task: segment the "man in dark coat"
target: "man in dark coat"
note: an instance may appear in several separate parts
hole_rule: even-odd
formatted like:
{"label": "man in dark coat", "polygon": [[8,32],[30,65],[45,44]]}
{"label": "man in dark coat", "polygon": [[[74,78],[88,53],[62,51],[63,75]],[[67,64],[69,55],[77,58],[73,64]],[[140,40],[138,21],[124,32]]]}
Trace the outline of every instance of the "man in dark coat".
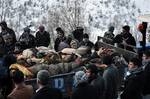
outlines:
{"label": "man in dark coat", "polygon": [[16,37],[15,32],[11,29],[7,27],[7,23],[4,21],[3,20],[0,24],[2,30],[1,35],[5,43],[4,46],[7,54],[8,53],[12,53],[15,47],[16,39]]}
{"label": "man in dark coat", "polygon": [[55,51],[57,51],[58,53],[59,49],[58,49],[60,42],[61,42],[65,40],[66,40],[65,34],[63,30],[59,27],[57,28],[56,29],[57,33],[57,37],[55,41],[54,46]]}
{"label": "man in dark coat", "polygon": [[72,95],[71,98],[72,99],[99,99],[99,96],[94,87],[88,84],[88,82],[83,82],[85,81],[81,82],[77,85],[77,86],[75,90],[74,90]]}
{"label": "man in dark coat", "polygon": [[34,36],[30,33],[31,31],[29,27],[26,27],[25,29],[24,27],[24,31],[22,35],[20,36],[19,41],[21,43],[22,47],[22,49],[33,48],[36,46],[36,40]]}
{"label": "man in dark coat", "polygon": [[39,30],[36,34],[37,47],[38,46],[43,46],[48,47],[50,43],[50,34],[46,31],[45,30],[44,26],[41,25],[39,28]]}
{"label": "man in dark coat", "polygon": [[13,84],[13,82],[9,74],[9,68],[11,64],[15,64],[16,62],[16,57],[12,54],[6,54],[8,55],[4,56],[3,63],[4,68],[5,66],[5,70],[2,71],[4,72],[5,71],[6,72],[6,76],[5,79],[1,80],[0,81],[1,82],[3,83],[1,87],[2,89],[2,95],[5,97],[7,97],[8,93],[9,95],[10,93],[14,87]]}
{"label": "man in dark coat", "polygon": [[97,69],[96,65],[92,64],[90,64],[87,66],[86,75],[88,76],[88,80],[89,84],[93,86],[96,90],[96,92],[97,92],[99,96],[98,95],[99,98],[97,99],[104,99],[104,95],[105,87],[104,80],[102,76],[98,74],[98,67]]}
{"label": "man in dark coat", "polygon": [[144,85],[143,92],[144,98],[142,99],[150,99],[150,50],[146,50],[143,54],[143,61],[144,75]]}
{"label": "man in dark coat", "polygon": [[87,74],[84,73],[84,71],[79,71],[75,73],[75,87],[73,91],[73,93],[71,97],[71,99],[103,99],[101,98],[100,97],[100,92],[98,92],[96,86],[91,85],[88,81],[87,78]]}
{"label": "man in dark coat", "polygon": [[143,81],[143,68],[140,68],[141,64],[140,60],[137,58],[133,58],[129,61],[128,68],[129,70],[126,77],[125,78],[125,87],[122,94],[121,95],[121,99],[142,99],[142,95]]}
{"label": "man in dark coat", "polygon": [[11,29],[7,27],[7,23],[4,21],[3,20],[0,24],[0,25],[2,29],[1,36],[2,34],[2,36],[7,34],[11,35],[12,39],[13,39],[12,43],[15,44],[16,42],[16,37],[15,32]]}
{"label": "man in dark coat", "polygon": [[111,40],[113,40],[115,35],[113,34],[114,30],[114,27],[112,26],[110,26],[108,31],[104,33],[104,37],[110,39],[110,40],[104,40],[102,41],[108,44],[112,44],[113,46],[113,42]]}
{"label": "man in dark coat", "polygon": [[50,88],[48,85],[49,79],[50,75],[49,77],[49,72],[46,70],[42,70],[38,72],[37,77],[37,83],[39,87],[36,91],[36,92],[32,99],[62,99],[62,95],[61,91],[55,88]]}
{"label": "man in dark coat", "polygon": [[112,56],[108,55],[103,57],[102,58],[102,62],[105,68],[103,75],[104,80],[105,84],[105,98],[103,99],[117,99],[118,95],[117,91],[118,89],[119,76],[118,69],[114,66],[112,64]]}
{"label": "man in dark coat", "polygon": [[[130,27],[127,25],[126,25],[122,27],[123,30],[121,34],[116,35],[116,36],[113,41],[114,43],[118,43],[118,46],[125,49],[132,51],[133,51],[135,50],[131,47],[126,45],[129,45],[136,46],[136,42],[134,38],[130,32]],[[124,45],[124,43],[125,43],[125,44]]]}
{"label": "man in dark coat", "polygon": [[13,39],[11,35],[9,34],[5,34],[4,36],[3,34],[3,38],[5,43],[4,45],[5,51],[7,54],[12,54],[14,51],[15,47],[15,43],[11,43],[13,42]]}
{"label": "man in dark coat", "polygon": [[74,39],[75,39],[79,41],[80,43],[83,39],[84,29],[82,27],[78,27],[72,32]]}
{"label": "man in dark coat", "polygon": [[80,42],[79,46],[85,46],[90,48],[91,50],[94,46],[94,44],[89,40],[89,36],[86,32],[83,36],[83,40]]}

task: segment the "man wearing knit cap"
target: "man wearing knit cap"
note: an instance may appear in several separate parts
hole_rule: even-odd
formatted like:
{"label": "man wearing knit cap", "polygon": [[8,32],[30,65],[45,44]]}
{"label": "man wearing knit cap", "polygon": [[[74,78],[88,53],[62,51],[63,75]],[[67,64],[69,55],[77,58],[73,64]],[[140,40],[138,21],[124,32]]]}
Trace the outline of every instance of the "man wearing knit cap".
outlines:
{"label": "man wearing knit cap", "polygon": [[60,92],[61,91],[55,88],[51,88],[48,86],[49,82],[49,76],[50,78],[49,73],[47,70],[40,70],[37,75],[37,84],[39,88],[36,90],[36,94],[34,95],[32,99],[62,99],[62,93]]}

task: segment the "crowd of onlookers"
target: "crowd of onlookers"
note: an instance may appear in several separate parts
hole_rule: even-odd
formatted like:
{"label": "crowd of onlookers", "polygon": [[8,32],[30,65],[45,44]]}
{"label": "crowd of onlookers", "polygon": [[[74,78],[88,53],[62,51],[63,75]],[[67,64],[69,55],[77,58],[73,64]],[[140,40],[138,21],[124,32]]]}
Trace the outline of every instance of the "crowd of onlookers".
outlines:
{"label": "crowd of onlookers", "polygon": [[[45,29],[43,25],[39,26],[39,31],[33,36],[29,27],[24,28],[24,33],[16,41],[16,36],[14,31],[12,29],[8,28],[6,22],[2,21],[0,24],[1,29],[0,40],[0,98],[9,99],[63,99],[63,94],[59,89],[53,88],[48,85],[50,76],[65,73],[71,72],[75,72],[74,81],[74,87],[72,93],[68,98],[75,99],[115,99],[119,98],[124,99],[150,99],[150,88],[149,84],[150,72],[150,50],[145,50],[141,59],[137,56],[129,57],[125,57],[119,52],[113,49],[102,47],[99,44],[100,40],[95,43],[89,40],[89,34],[85,33],[83,27],[78,27],[71,33],[67,36],[61,27],[56,28],[57,33],[57,37],[54,43],[54,50],[48,48],[50,41],[50,35]],[[130,31],[130,27],[127,25],[122,27],[122,33],[115,36],[113,33],[114,29],[112,25],[108,31],[104,33],[104,37],[103,42],[113,45],[117,44],[118,47],[123,48],[130,51],[135,52],[132,46],[126,46],[129,45],[136,46],[135,40]],[[36,78],[37,82],[38,89],[35,91],[31,85],[26,85],[25,80],[35,78]]]}

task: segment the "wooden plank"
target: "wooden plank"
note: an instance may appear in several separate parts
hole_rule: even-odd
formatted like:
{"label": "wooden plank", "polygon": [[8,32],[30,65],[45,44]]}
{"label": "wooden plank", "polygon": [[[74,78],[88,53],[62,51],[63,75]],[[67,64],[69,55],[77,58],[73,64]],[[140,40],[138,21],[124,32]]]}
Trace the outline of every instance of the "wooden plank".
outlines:
{"label": "wooden plank", "polygon": [[[100,40],[107,40],[111,42],[113,42],[113,40],[111,39],[99,36],[98,36]],[[136,49],[136,47],[135,46],[123,43],[119,43],[127,47],[132,47],[130,48]]]}
{"label": "wooden plank", "polygon": [[122,54],[125,58],[129,59],[134,57],[138,55],[137,53],[130,51],[120,48],[114,46],[103,42],[99,41],[99,47],[109,48],[113,49],[120,54]]}

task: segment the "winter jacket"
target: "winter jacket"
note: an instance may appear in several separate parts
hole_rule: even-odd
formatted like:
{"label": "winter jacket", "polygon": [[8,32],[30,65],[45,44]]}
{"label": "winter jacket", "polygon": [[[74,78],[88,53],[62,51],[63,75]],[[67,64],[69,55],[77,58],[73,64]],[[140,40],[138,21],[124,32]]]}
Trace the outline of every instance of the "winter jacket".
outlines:
{"label": "winter jacket", "polygon": [[85,46],[91,48],[95,47],[94,46],[94,45],[91,41],[87,40],[89,41],[81,41],[79,45],[80,46]]}
{"label": "winter jacket", "polygon": [[[112,40],[114,39],[114,34],[111,32],[109,31],[104,33],[104,37],[109,39]],[[109,44],[113,44],[113,42],[108,40],[104,40],[102,41]]]}
{"label": "winter jacket", "polygon": [[63,38],[56,38],[54,45],[54,48],[56,52],[60,51],[58,49],[60,42],[64,41],[66,38],[65,37]]}
{"label": "winter jacket", "polygon": [[71,99],[99,99],[99,95],[94,87],[90,85],[86,82],[83,82],[79,83],[75,90],[73,92]]}
{"label": "winter jacket", "polygon": [[117,95],[118,95],[117,91],[118,87],[118,81],[119,77],[117,68],[113,66],[108,66],[104,71],[103,76],[105,84],[105,99],[117,99]]}
{"label": "winter jacket", "polygon": [[33,99],[62,99],[62,94],[60,90],[55,88],[50,88],[47,86],[45,87],[44,87],[37,92],[32,98]]}
{"label": "winter jacket", "polygon": [[121,99],[142,99],[142,95],[143,81],[143,71],[140,67],[139,69],[135,69],[137,70],[132,71],[130,75],[126,77],[125,83],[125,87],[123,93],[121,95]]}
{"label": "winter jacket", "polygon": [[131,33],[121,34],[123,33],[116,35],[116,36],[113,41],[114,43],[118,43],[118,47],[124,48],[130,51],[134,51],[134,49],[132,47],[126,46],[120,43],[124,43],[122,42],[125,41],[125,43],[129,45],[136,46],[136,42],[134,38]]}
{"label": "winter jacket", "polygon": [[7,31],[2,31],[1,34],[3,36],[7,34],[10,34],[12,36],[13,40],[13,42],[11,43],[15,44],[17,40],[16,41],[16,36],[14,31],[11,29],[7,27],[6,30]]}
{"label": "winter jacket", "polygon": [[150,94],[150,60],[146,65],[144,69],[144,85],[143,94],[146,95]]}
{"label": "winter jacket", "polygon": [[91,82],[91,85],[95,88],[99,95],[99,99],[104,99],[104,95],[105,89],[104,79],[100,76],[99,76]]}
{"label": "winter jacket", "polygon": [[32,48],[36,46],[36,40],[34,36],[32,34],[24,32],[20,37],[19,40],[19,42],[21,42],[23,49]]}
{"label": "winter jacket", "polygon": [[[128,32],[127,38],[124,38],[127,40],[125,40],[127,44],[131,45],[136,46],[136,42],[133,36],[129,33]],[[132,47],[127,46],[126,49],[132,51],[134,51]]]}
{"label": "winter jacket", "polygon": [[5,78],[8,74],[8,69],[5,65],[4,67],[4,58],[2,56],[0,59],[0,79]]}
{"label": "winter jacket", "polygon": [[40,33],[39,30],[36,34],[36,39],[38,48],[39,46],[43,46],[48,47],[48,46],[50,43],[50,34],[49,33],[45,31],[42,33]]}

